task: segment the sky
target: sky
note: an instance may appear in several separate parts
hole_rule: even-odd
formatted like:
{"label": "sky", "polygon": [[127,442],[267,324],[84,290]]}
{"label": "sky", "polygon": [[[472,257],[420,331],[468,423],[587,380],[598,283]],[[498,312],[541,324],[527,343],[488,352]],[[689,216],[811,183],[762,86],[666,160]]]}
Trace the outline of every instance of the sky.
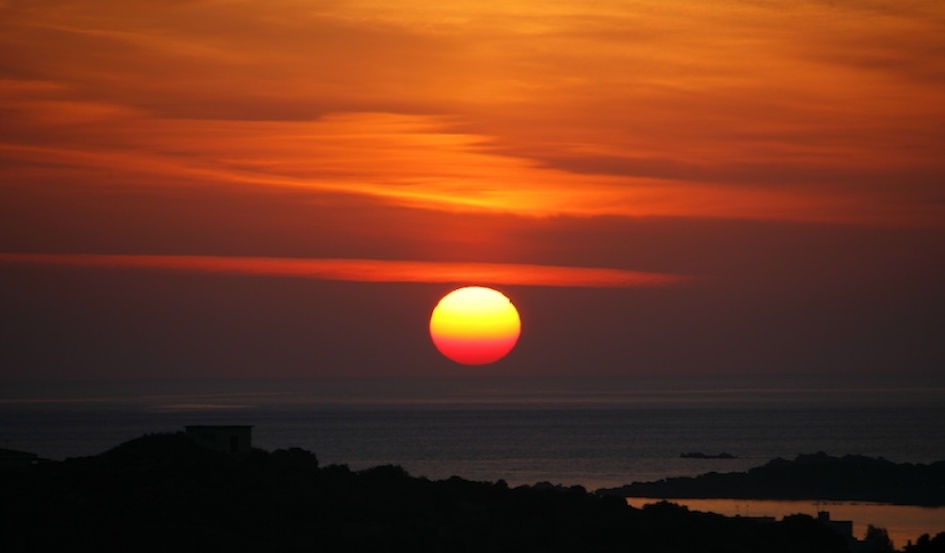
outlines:
{"label": "sky", "polygon": [[[858,374],[945,373],[945,6],[940,0],[555,0],[529,1],[211,0],[0,0],[0,378],[309,377],[316,376]],[[522,336],[510,356],[490,366],[461,367],[437,353],[428,333],[429,316],[440,297],[461,285],[491,285],[509,296],[521,314]]]}

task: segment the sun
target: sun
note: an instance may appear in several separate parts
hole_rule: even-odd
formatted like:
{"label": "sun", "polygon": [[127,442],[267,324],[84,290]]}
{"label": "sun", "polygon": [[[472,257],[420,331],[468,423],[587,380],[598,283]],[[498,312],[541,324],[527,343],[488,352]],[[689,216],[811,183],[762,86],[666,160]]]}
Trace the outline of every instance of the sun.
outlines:
{"label": "sun", "polygon": [[521,324],[519,313],[508,297],[496,290],[487,287],[471,286],[457,289],[444,296],[435,307],[430,319],[430,335],[437,349],[448,358],[463,365],[480,365],[494,362],[506,356],[515,346],[520,336]]}

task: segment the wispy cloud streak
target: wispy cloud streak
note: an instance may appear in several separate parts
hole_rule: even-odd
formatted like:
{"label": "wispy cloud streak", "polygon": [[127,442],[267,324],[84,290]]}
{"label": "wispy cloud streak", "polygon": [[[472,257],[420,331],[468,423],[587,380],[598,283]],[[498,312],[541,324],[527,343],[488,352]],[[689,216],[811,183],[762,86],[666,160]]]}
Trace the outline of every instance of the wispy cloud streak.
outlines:
{"label": "wispy cloud streak", "polygon": [[689,276],[605,268],[593,268],[522,264],[476,263],[356,259],[329,259],[201,256],[64,254],[0,253],[0,263],[98,268],[105,269],[150,269],[188,272],[300,278],[329,281],[484,284],[566,287],[599,287],[614,288],[667,286],[690,280]]}

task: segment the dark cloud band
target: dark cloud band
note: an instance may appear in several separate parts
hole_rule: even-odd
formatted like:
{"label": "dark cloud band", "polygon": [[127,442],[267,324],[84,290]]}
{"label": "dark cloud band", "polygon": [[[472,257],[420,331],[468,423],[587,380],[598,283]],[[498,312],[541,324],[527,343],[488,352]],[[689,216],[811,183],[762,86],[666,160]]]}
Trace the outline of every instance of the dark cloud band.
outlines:
{"label": "dark cloud band", "polygon": [[320,280],[367,282],[409,282],[578,287],[647,287],[677,284],[690,278],[686,276],[605,268],[591,268],[522,264],[470,263],[357,259],[323,259],[248,257],[146,255],[46,254],[0,253],[0,263],[101,268],[106,269],[150,269],[210,273],[302,278]]}

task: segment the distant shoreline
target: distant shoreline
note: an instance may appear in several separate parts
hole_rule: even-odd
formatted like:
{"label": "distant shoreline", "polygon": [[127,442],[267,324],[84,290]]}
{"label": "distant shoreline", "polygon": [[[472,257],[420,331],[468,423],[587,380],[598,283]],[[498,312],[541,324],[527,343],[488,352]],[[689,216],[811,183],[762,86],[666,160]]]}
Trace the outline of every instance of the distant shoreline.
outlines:
{"label": "distant shoreline", "polygon": [[661,499],[723,499],[833,501],[858,502],[926,507],[945,507],[945,461],[939,461],[928,465],[892,462],[884,459],[853,455],[834,457],[820,452],[812,455],[801,455],[793,460],[775,459],[745,472],[722,473],[712,472],[693,477],[675,477],[652,482],[636,482],[619,487],[598,489],[597,494],[627,497]]}

